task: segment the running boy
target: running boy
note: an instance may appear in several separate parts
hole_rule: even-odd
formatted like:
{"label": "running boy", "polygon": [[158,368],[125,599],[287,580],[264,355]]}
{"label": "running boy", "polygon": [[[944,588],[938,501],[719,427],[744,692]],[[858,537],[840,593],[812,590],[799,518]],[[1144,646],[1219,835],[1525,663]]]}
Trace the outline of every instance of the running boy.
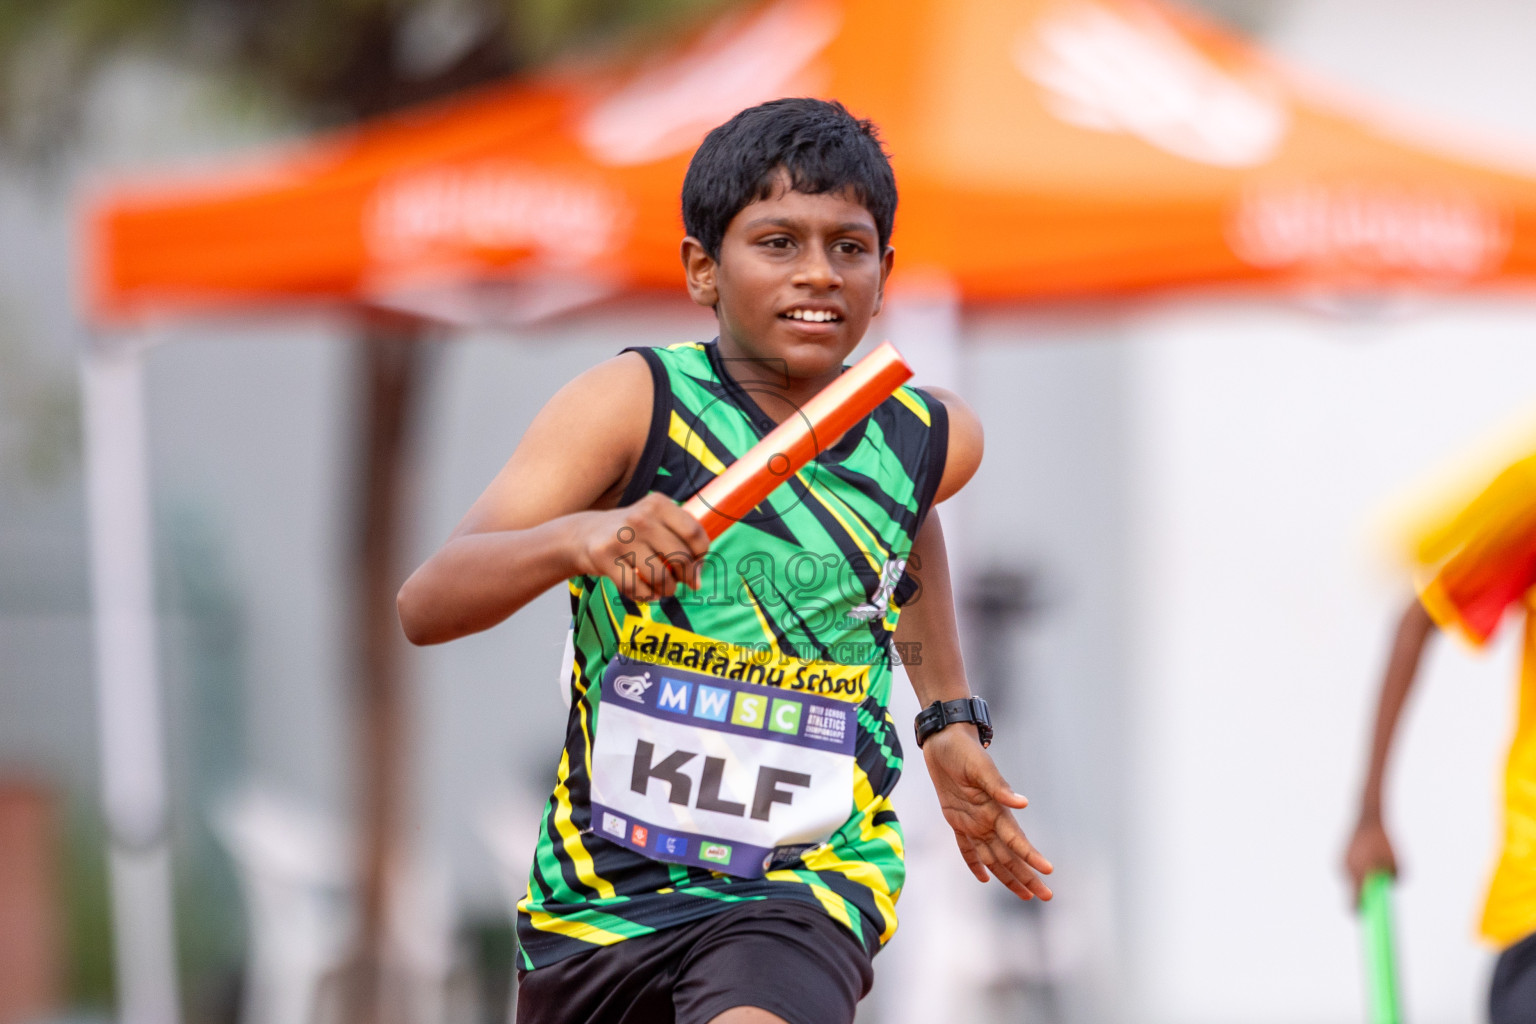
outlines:
{"label": "running boy", "polygon": [[847,1024],[872,980],[871,957],[896,929],[894,905],[904,880],[902,835],[888,799],[902,769],[901,746],[888,711],[892,640],[901,641],[920,703],[919,744],[962,855],[980,881],[994,876],[1020,897],[1049,899],[1049,864],[1028,842],[1011,813],[1027,804],[1002,778],[984,749],[991,732],[961,665],[941,527],[931,507],[963,486],[979,465],[983,435],[974,414],[951,394],[905,387],[713,543],[678,505],[835,377],[879,310],[892,259],[895,181],[873,127],[832,102],[793,98],[748,109],[708,134],[683,182],[683,259],[690,297],[717,314],[716,341],[627,351],[579,376],[553,397],[447,542],[399,592],[400,619],[413,643],[438,643],[494,626],[551,586],[568,580],[574,614],[571,717],[518,924],[521,952],[518,1021]]}
{"label": "running boy", "polygon": [[1506,763],[1504,845],[1485,900],[1481,934],[1501,949],[1489,990],[1490,1024],[1527,1024],[1536,1019],[1536,621],[1531,614],[1536,598],[1536,454],[1511,464],[1473,501],[1423,537],[1414,553],[1419,568],[1419,594],[1403,612],[1380,691],[1373,738],[1356,826],[1345,853],[1345,866],[1357,898],[1365,875],[1378,869],[1396,874],[1396,858],[1382,815],[1384,779],[1400,713],[1416,680],[1424,646],[1436,627],[1454,631],[1477,647],[1485,645],[1511,610],[1523,618],[1523,653],[1517,726]]}

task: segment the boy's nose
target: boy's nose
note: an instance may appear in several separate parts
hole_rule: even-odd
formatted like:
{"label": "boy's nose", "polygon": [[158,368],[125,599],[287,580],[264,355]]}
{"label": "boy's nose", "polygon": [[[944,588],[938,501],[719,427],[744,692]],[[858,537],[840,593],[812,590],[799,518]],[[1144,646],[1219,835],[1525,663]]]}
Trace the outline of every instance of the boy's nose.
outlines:
{"label": "boy's nose", "polygon": [[821,289],[834,289],[841,286],[841,278],[826,254],[812,247],[799,262],[794,277],[794,283]]}

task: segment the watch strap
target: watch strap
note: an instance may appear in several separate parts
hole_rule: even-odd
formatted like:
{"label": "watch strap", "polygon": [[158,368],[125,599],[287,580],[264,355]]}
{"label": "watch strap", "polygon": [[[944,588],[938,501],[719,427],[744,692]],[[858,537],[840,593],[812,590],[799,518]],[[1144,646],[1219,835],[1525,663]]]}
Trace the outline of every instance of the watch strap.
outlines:
{"label": "watch strap", "polygon": [[917,743],[920,749],[928,737],[954,723],[970,723],[976,725],[979,737],[984,747],[989,745],[993,737],[993,731],[986,702],[982,698],[973,696],[949,701],[935,701],[918,713],[914,722]]}

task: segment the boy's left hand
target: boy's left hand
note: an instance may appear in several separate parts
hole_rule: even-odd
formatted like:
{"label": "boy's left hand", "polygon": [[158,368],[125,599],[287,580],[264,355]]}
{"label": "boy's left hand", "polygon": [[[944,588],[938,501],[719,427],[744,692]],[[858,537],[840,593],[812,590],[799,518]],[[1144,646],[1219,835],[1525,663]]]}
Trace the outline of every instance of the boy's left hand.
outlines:
{"label": "boy's left hand", "polygon": [[1052,892],[1039,875],[1053,873],[1052,865],[1028,840],[1012,813],[1029,805],[1026,798],[1013,791],[979,741],[974,726],[957,724],[932,735],[921,748],[945,818],[954,832],[961,854],[974,875],[983,883],[993,876],[1022,899],[1052,899]]}

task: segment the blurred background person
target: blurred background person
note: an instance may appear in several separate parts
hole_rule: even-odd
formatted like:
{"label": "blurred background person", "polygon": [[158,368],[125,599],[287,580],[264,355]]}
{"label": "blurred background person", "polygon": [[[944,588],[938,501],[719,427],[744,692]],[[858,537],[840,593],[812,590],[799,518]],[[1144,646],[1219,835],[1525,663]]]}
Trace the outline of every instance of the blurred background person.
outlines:
{"label": "blurred background person", "polygon": [[1358,821],[1346,851],[1345,864],[1358,902],[1364,877],[1375,870],[1397,875],[1397,858],[1383,819],[1383,789],[1399,718],[1418,677],[1425,642],[1436,627],[1452,632],[1479,649],[1486,645],[1506,617],[1518,617],[1523,649],[1516,726],[1505,767],[1503,844],[1485,900],[1480,929],[1482,936],[1500,949],[1489,990],[1489,1019],[1495,1024],[1536,1020],[1536,872],[1536,690],[1536,625],[1529,616],[1532,586],[1536,584],[1536,457],[1521,459],[1501,472],[1480,495],[1426,532],[1413,554],[1420,568],[1419,595],[1403,612],[1381,687]]}

